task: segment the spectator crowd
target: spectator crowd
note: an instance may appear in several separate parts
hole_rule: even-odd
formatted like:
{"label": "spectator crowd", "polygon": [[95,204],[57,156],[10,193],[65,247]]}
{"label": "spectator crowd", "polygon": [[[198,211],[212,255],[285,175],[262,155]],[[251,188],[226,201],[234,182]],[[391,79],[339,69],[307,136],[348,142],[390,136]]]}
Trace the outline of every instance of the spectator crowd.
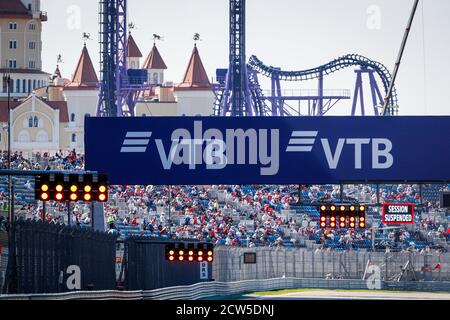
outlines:
{"label": "spectator crowd", "polygon": [[[424,219],[414,233],[406,229],[373,234],[371,229],[363,230],[337,229],[320,229],[314,220],[301,206],[324,201],[341,201],[341,191],[339,186],[269,186],[265,185],[253,186],[152,186],[110,186],[110,201],[104,206],[105,218],[109,231],[116,233],[121,233],[121,226],[135,226],[145,234],[180,239],[194,239],[229,246],[274,246],[297,245],[304,239],[312,240],[326,248],[341,249],[345,250],[355,248],[362,244],[366,247],[373,237],[385,239],[376,245],[388,250],[412,248],[416,242],[425,243],[431,247],[434,243],[432,239],[448,240],[449,234],[448,226]],[[364,203],[391,202],[411,202],[424,205],[430,210],[439,206],[436,202],[421,199],[418,186],[408,185],[383,186],[379,187],[368,185],[351,185],[344,188],[344,200]],[[84,156],[72,151],[60,151],[54,154],[46,152],[34,154],[29,160],[20,152],[14,152],[11,156],[11,168],[21,170],[53,170],[76,171],[84,170]],[[89,210],[80,204],[75,204],[71,209],[71,224],[81,226],[88,226],[91,221]],[[38,220],[43,218],[43,206],[35,203],[23,203],[18,214],[29,219]],[[52,204],[52,213],[46,214],[46,221],[61,224],[67,211],[66,204]],[[0,169],[8,168],[8,152],[0,152]],[[1,191],[0,200],[5,204],[8,192]],[[29,179],[23,186],[32,192],[32,184]],[[285,215],[286,210],[296,210],[296,215]],[[1,223],[5,229],[6,223],[4,216]],[[3,212],[8,211],[3,204]],[[448,189],[448,185],[441,190]]]}

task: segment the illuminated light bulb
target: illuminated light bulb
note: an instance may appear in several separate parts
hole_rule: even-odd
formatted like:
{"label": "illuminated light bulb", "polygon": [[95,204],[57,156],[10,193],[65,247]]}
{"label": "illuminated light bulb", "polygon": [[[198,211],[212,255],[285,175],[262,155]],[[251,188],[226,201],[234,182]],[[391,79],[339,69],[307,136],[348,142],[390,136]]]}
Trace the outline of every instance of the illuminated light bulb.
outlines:
{"label": "illuminated light bulb", "polygon": [[62,192],[63,190],[64,189],[62,185],[57,185],[55,189],[57,192]]}
{"label": "illuminated light bulb", "polygon": [[49,186],[45,184],[41,186],[41,191],[46,192],[49,190]]}

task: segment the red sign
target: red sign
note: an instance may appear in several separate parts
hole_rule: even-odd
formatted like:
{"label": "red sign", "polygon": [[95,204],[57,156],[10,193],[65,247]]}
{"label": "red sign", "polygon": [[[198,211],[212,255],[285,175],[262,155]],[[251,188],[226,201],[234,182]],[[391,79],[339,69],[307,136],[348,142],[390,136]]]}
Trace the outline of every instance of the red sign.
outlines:
{"label": "red sign", "polygon": [[414,224],[414,211],[415,205],[408,203],[384,203],[382,210],[382,223],[386,225],[410,225]]}

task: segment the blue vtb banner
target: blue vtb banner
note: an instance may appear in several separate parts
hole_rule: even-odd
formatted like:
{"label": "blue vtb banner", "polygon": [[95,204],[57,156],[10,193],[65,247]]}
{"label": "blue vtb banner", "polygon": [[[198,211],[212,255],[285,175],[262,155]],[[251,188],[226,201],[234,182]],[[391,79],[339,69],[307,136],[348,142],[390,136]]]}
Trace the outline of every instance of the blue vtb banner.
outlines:
{"label": "blue vtb banner", "polygon": [[111,184],[193,184],[197,185],[214,184],[331,184],[349,182],[373,182],[406,181],[413,182],[450,181],[450,117],[310,117],[292,118],[268,117],[264,118],[174,117],[148,117],[144,118],[87,118],[85,128],[86,166],[88,170],[97,171],[108,175]]}

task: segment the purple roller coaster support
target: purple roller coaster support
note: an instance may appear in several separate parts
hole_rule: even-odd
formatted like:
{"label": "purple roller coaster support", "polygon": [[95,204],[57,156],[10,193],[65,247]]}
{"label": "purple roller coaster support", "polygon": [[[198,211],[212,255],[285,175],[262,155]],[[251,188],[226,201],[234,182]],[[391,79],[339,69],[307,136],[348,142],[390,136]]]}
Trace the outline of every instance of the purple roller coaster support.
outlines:
{"label": "purple roller coaster support", "polygon": [[[375,79],[374,72],[373,70],[369,70],[370,86],[371,84],[372,99],[374,107],[374,111],[376,116],[379,116],[379,111],[377,107],[378,105],[381,106],[383,105],[383,98],[381,92]],[[378,96],[378,101],[377,99]]]}
{"label": "purple roller coaster support", "polygon": [[278,105],[277,112],[272,116],[284,116],[284,109],[283,111],[284,100],[282,99],[281,84],[279,77],[277,77],[276,81],[276,85],[277,95],[279,99],[278,101]]}
{"label": "purple roller coaster support", "polygon": [[[273,97],[277,97],[276,92],[276,77],[274,74],[271,79],[271,96]],[[272,115],[276,114],[276,112],[278,108],[278,100],[274,98],[275,99],[271,99],[272,113]]]}
{"label": "purple roller coaster support", "polygon": [[319,97],[318,104],[319,104],[318,109],[319,116],[323,116],[324,115],[324,111],[323,106],[324,108],[323,101],[323,91],[324,87],[323,76],[323,70],[321,70],[320,73],[318,80],[319,83],[318,88],[318,93]]}

